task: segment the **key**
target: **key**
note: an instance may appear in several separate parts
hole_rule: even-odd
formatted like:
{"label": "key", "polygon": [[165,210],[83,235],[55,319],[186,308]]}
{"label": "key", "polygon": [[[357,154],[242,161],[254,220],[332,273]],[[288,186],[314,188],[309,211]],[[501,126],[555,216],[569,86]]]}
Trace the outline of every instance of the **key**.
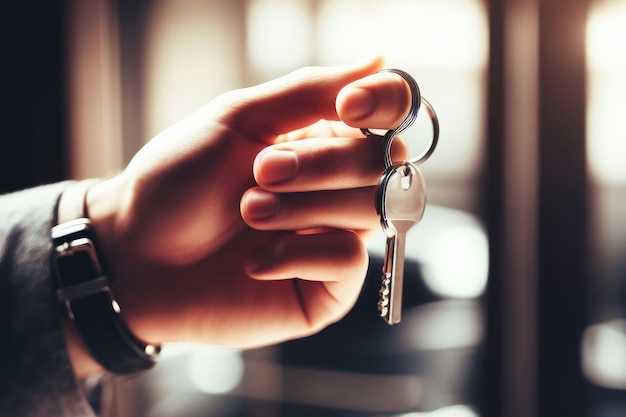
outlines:
{"label": "key", "polygon": [[[430,103],[422,97],[419,87],[411,75],[404,71],[396,69],[387,69],[382,71],[395,73],[403,78],[409,86],[411,93],[411,106],[405,119],[395,128],[388,131],[383,138],[384,149],[383,156],[386,168],[380,180],[376,202],[376,208],[381,220],[382,227],[387,238],[385,252],[382,281],[378,309],[382,317],[390,324],[398,323],[401,317],[406,232],[422,218],[426,197],[424,180],[417,167],[431,156],[437,145],[439,134],[439,123],[437,115]],[[396,136],[410,127],[416,119],[422,103],[431,120],[433,133],[429,146],[419,155],[407,161],[395,164],[391,157],[391,145]],[[366,128],[361,128],[362,133],[367,137],[377,136]]]}
{"label": "key", "polygon": [[379,183],[377,202],[377,211],[380,216],[382,228],[387,238],[383,267],[382,282],[378,307],[381,316],[390,325],[398,323],[401,319],[404,264],[406,235],[410,228],[420,221],[424,212],[426,201],[426,196],[424,179],[416,166],[410,162],[404,162],[395,165],[385,170]]}

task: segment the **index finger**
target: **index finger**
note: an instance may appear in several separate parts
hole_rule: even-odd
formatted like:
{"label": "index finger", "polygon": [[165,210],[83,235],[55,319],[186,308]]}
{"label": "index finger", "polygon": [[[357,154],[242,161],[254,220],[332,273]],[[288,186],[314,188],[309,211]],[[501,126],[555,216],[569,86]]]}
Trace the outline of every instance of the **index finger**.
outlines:
{"label": "index finger", "polygon": [[[216,103],[225,109],[220,118],[223,123],[237,131],[253,137],[260,137],[265,143],[273,143],[276,136],[309,126],[319,120],[339,120],[345,118],[347,123],[359,124],[365,127],[390,127],[408,111],[410,97],[407,86],[400,77],[387,74],[379,74],[372,76],[382,66],[382,60],[378,58],[360,64],[344,67],[312,67],[301,69],[281,78],[256,86],[227,93]],[[371,122],[375,125],[364,126]]]}
{"label": "index finger", "polygon": [[337,94],[345,85],[371,74],[380,69],[382,62],[381,57],[354,65],[335,67],[306,67],[274,80],[252,87],[232,91],[223,95],[213,102],[220,110],[220,122],[249,137],[259,138],[266,143],[273,143],[275,136],[305,127],[321,119],[338,120],[335,102]]}

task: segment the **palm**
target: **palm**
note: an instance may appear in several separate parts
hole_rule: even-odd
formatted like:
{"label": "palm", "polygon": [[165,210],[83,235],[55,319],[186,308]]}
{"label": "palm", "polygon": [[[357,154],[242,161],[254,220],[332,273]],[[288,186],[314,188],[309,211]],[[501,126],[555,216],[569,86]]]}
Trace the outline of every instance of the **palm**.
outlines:
{"label": "palm", "polygon": [[[150,172],[142,175],[143,182],[135,188],[138,199],[131,217],[141,223],[133,226],[134,233],[142,229],[146,234],[143,238],[143,245],[149,244],[150,257],[161,260],[170,260],[176,264],[194,262],[218,250],[243,229],[245,225],[239,213],[240,200],[245,190],[256,184],[252,174],[252,164],[259,151],[269,144],[254,135],[241,135],[225,125],[198,126],[196,131],[185,131],[183,136],[177,128],[166,131],[151,142],[132,160],[129,170],[137,167]],[[304,128],[270,139],[273,143],[288,140],[335,136],[338,132],[356,134],[357,130],[349,128],[342,123],[323,120]],[[193,149],[198,145],[186,144],[180,136],[194,139],[203,134],[204,152],[200,153]],[[152,147],[160,147],[159,158],[154,158],[150,151]],[[176,184],[176,187],[154,187],[154,184]],[[162,152],[164,142],[171,148],[169,152]],[[156,203],[160,208],[156,211],[152,209]]]}

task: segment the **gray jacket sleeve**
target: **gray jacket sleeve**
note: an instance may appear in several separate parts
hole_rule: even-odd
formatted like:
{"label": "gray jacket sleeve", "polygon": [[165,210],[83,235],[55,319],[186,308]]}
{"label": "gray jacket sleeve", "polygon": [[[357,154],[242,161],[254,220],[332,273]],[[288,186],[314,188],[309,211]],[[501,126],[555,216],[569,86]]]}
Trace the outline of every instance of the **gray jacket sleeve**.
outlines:
{"label": "gray jacket sleeve", "polygon": [[58,200],[61,193],[69,183],[65,182],[40,187],[0,196],[0,416],[8,417],[57,416],[95,416],[75,377],[66,348],[62,324],[62,312],[55,298],[51,275],[51,261],[52,245],[50,239],[50,230],[53,224]]}

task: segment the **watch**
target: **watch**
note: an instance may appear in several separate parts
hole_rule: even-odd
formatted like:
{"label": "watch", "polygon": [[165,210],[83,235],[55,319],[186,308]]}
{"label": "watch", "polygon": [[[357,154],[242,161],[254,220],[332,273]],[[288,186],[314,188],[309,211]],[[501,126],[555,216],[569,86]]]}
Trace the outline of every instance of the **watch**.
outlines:
{"label": "watch", "polygon": [[103,270],[97,239],[89,218],[82,217],[59,224],[52,228],[52,239],[55,251],[54,258],[54,267],[57,284],[57,297],[64,304],[68,314],[88,350],[96,361],[105,369],[116,374],[129,374],[152,368],[161,347],[144,342],[136,337],[127,326],[121,315],[121,309],[111,291],[108,279]]}

